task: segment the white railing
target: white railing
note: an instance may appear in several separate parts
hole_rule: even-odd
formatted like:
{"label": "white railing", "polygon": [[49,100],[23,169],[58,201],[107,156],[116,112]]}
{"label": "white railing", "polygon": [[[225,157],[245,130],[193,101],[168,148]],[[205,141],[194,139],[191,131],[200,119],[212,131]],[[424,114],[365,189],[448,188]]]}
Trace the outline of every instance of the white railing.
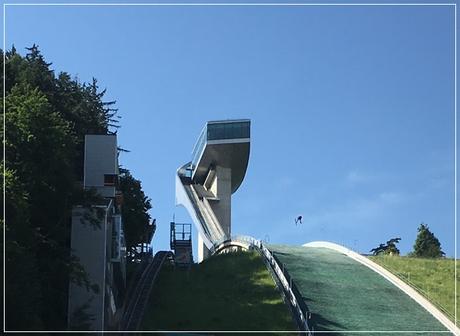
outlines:
{"label": "white railing", "polygon": [[300,322],[300,326],[301,331],[307,331],[307,335],[312,335],[308,321],[311,314],[307,311],[303,311],[299,303],[302,298],[298,298],[293,291],[292,276],[289,282],[285,275],[284,265],[280,266],[274,257],[271,251],[267,248],[260,241],[260,250],[265,258],[268,262],[283,288],[284,292],[288,294],[288,298],[293,311],[297,316],[297,317]]}
{"label": "white railing", "polygon": [[293,290],[292,276],[289,276],[290,280],[287,279],[285,273],[287,273],[283,265],[280,266],[273,254],[261,241],[250,236],[237,235],[239,236],[234,236],[230,239],[223,239],[215,243],[211,253],[214,253],[219,250],[221,245],[227,242],[230,246],[234,242],[240,242],[245,243],[249,246],[257,250],[262,256],[267,265],[271,268],[272,272],[276,277],[279,283],[282,287],[282,289],[286,296],[294,314],[295,314],[301,331],[306,331],[308,336],[313,334],[309,325],[308,321],[310,317],[310,312],[307,310],[302,308],[298,301],[303,300],[303,299],[295,294]]}

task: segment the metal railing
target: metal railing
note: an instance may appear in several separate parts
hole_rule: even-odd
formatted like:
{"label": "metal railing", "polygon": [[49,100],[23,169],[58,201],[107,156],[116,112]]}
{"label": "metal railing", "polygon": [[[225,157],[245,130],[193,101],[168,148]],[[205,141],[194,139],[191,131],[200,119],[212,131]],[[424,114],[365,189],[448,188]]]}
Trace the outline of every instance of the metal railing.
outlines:
{"label": "metal railing", "polygon": [[266,260],[282,286],[282,288],[290,304],[291,309],[296,319],[300,331],[306,331],[308,336],[313,334],[311,326],[308,324],[311,317],[311,313],[304,301],[300,292],[294,282],[293,279],[285,268],[283,263],[281,263],[271,251],[260,242],[260,251]]}
{"label": "metal railing", "polygon": [[304,301],[302,296],[293,279],[283,265],[278,259],[261,241],[250,236],[232,236],[232,239],[223,239],[215,243],[211,251],[212,254],[219,250],[219,247],[226,242],[229,242],[229,246],[233,242],[239,242],[248,244],[249,247],[259,252],[263,258],[265,263],[271,272],[276,278],[276,282],[281,285],[281,289],[286,298],[297,323],[299,330],[304,332],[308,335],[313,335],[312,329],[309,323],[311,317],[311,313]]}
{"label": "metal railing", "polygon": [[213,254],[217,251],[218,251],[221,246],[222,245],[227,242],[231,245],[231,242],[237,242],[247,244],[249,248],[249,246],[259,245],[260,241],[250,236],[240,235],[235,235],[237,236],[233,236],[230,238],[226,236],[225,236],[218,240],[214,242],[214,244],[210,251],[211,254]]}
{"label": "metal railing", "polygon": [[407,274],[394,271],[394,270],[389,267],[388,267],[378,264],[395,275],[400,279],[409,285],[423,296],[429,301],[435,305],[439,310],[448,317],[455,323],[455,315],[438,301],[434,299],[433,298],[430,294],[430,290],[426,288],[424,289],[410,280],[410,273]]}
{"label": "metal railing", "polygon": [[126,307],[122,321],[122,325],[121,326],[122,330],[138,330],[140,324],[142,320],[146,306],[148,302],[151,291],[156,278],[165,260],[172,255],[170,251],[159,251],[145,269],[142,274],[137,284],[129,298],[129,302]]}
{"label": "metal railing", "polygon": [[191,241],[192,232],[191,227],[192,224],[188,223],[182,223],[170,222],[170,247],[171,249],[175,249],[176,241]]}

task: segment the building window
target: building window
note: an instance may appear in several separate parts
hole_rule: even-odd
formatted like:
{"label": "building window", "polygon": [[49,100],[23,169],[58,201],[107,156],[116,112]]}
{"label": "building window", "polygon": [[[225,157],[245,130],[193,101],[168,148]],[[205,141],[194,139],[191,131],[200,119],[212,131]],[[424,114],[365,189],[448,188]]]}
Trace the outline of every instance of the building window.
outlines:
{"label": "building window", "polygon": [[104,186],[116,186],[117,178],[118,180],[118,175],[114,174],[105,174],[104,177]]}
{"label": "building window", "polygon": [[225,123],[207,124],[207,140],[220,140],[231,139],[250,138],[250,124],[247,120],[242,122],[231,122]]}

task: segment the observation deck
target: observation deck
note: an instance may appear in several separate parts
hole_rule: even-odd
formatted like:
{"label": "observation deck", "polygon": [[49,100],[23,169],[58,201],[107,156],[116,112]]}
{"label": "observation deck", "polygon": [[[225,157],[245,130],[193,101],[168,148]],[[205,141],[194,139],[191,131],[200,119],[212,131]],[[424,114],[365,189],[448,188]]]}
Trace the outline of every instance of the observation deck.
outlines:
{"label": "observation deck", "polygon": [[192,159],[191,163],[192,179],[195,183],[204,184],[209,173],[212,168],[218,165],[222,167],[231,168],[232,172],[231,177],[232,181],[231,188],[232,194],[236,191],[244,179],[249,159],[250,139],[250,120],[246,119],[238,120],[208,121],[204,127],[196,143],[192,152]]}
{"label": "observation deck", "polygon": [[250,119],[238,119],[235,120],[208,121],[202,130],[192,152],[191,161],[178,168],[176,179],[176,204],[184,206],[188,211],[199,233],[198,238],[198,260],[200,261],[208,255],[214,244],[231,237],[231,196],[240,186],[244,178],[249,160],[250,146]]}

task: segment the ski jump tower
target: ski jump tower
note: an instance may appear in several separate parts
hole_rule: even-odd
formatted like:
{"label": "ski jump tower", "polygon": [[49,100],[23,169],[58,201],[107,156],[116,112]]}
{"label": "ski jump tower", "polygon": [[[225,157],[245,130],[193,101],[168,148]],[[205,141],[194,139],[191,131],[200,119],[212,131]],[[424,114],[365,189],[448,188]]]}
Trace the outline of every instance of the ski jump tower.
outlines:
{"label": "ski jump tower", "polygon": [[250,147],[250,120],[246,119],[234,120],[208,121],[204,127],[194,147],[191,160],[177,170],[176,181],[176,205],[183,205],[189,213],[198,231],[198,262],[208,257],[213,247],[220,242],[231,239],[231,196],[240,186],[244,178],[248,164]]}

